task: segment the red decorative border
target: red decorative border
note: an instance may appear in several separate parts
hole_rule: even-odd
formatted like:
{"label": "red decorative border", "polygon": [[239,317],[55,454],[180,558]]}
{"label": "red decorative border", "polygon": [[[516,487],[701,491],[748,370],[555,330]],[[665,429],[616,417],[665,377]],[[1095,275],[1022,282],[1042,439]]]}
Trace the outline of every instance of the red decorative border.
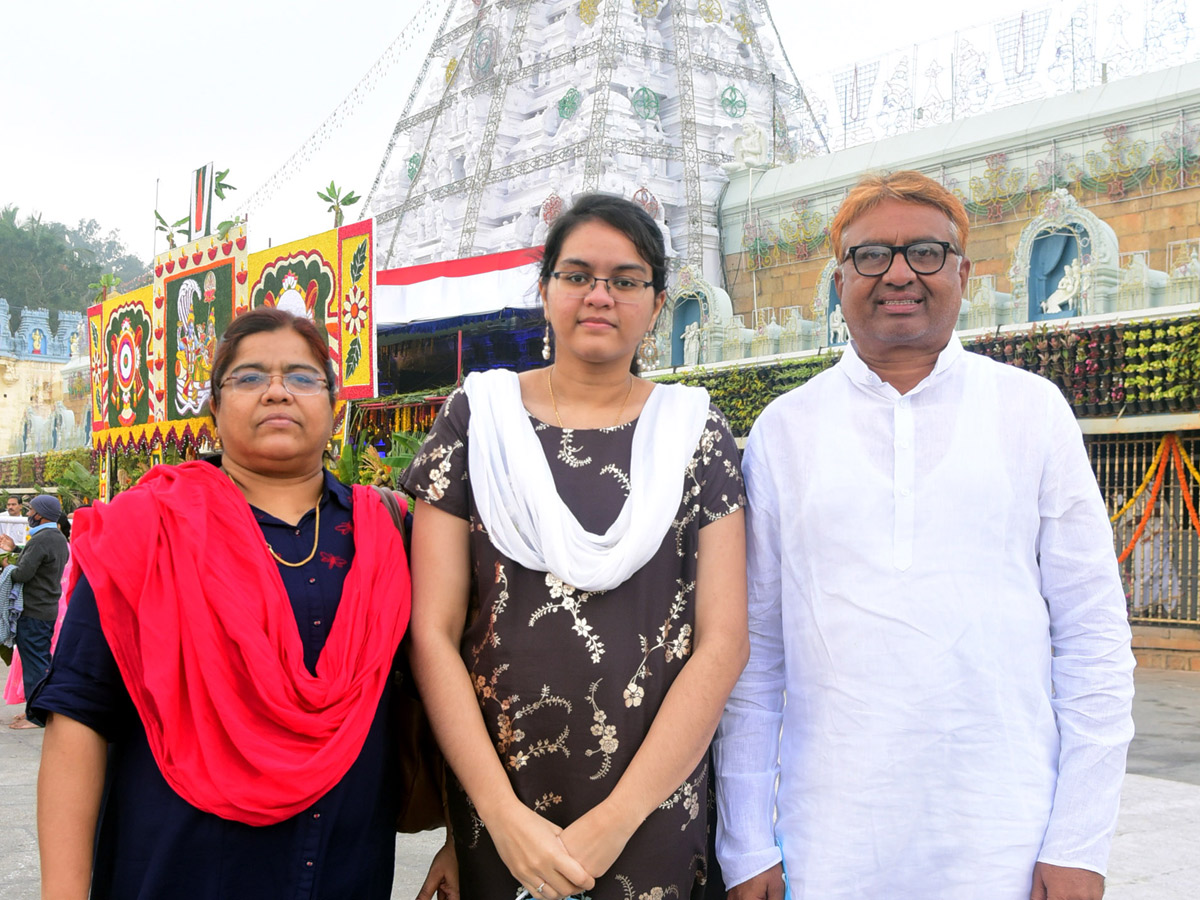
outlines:
{"label": "red decorative border", "polygon": [[522,267],[541,260],[542,246],[534,248],[516,250],[382,271],[376,274],[376,285],[403,286],[441,277],[461,277]]}

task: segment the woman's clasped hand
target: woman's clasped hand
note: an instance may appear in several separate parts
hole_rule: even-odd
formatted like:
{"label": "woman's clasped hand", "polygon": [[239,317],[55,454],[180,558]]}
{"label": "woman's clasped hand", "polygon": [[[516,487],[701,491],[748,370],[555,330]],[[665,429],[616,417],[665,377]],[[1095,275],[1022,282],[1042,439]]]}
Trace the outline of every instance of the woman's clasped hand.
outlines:
{"label": "woman's clasped hand", "polygon": [[497,850],[508,865],[513,875],[536,899],[553,900],[594,888],[595,876],[572,856],[561,839],[563,830],[514,798],[498,815],[489,831],[495,838]]}

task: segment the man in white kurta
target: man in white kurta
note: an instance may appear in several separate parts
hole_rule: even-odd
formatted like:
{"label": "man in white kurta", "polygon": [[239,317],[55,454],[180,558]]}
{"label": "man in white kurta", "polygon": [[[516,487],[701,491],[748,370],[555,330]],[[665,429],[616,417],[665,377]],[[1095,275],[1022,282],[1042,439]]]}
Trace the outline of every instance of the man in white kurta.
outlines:
{"label": "man in white kurta", "polygon": [[718,854],[732,899],[781,897],[783,868],[794,900],[1042,900],[1100,900],[1130,737],[1133,658],[1111,532],[1076,422],[1057,388],[1041,378],[964,351],[952,331],[970,266],[963,253],[967,219],[954,196],[917,173],[897,173],[856,187],[833,224],[838,286],[853,342],[836,366],[771,404],[756,423],[746,448],[751,659],[728,704],[715,743],[719,809]]}

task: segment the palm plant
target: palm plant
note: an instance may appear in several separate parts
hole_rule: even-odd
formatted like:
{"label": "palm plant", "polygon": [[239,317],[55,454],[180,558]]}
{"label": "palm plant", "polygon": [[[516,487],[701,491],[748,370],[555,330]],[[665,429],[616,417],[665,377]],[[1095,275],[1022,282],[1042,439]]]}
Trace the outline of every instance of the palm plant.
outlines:
{"label": "palm plant", "polygon": [[165,234],[169,249],[174,250],[176,246],[175,234],[187,236],[188,232],[186,228],[189,222],[189,217],[185,216],[173,224],[169,224],[156,209],[155,216],[157,222],[155,230]]}
{"label": "palm plant", "polygon": [[343,193],[332,180],[326,190],[317,192],[319,199],[329,203],[328,211],[334,212],[334,228],[340,228],[344,220],[344,209],[358,202],[361,198],[350,189]]}
{"label": "palm plant", "polygon": [[99,495],[99,477],[91,472],[77,460],[72,460],[66,469],[54,480],[60,497],[67,500],[70,506],[76,508],[86,502],[96,499]]}
{"label": "palm plant", "polygon": [[121,282],[121,278],[112,273],[103,273],[97,282],[88,284],[88,288],[97,292],[92,302],[99,303],[107,299],[107,295],[110,289],[116,288]]}
{"label": "palm plant", "polygon": [[231,185],[225,181],[230,169],[216,172],[213,187],[213,191],[218,199],[225,200],[225,192],[237,190],[236,186]]}

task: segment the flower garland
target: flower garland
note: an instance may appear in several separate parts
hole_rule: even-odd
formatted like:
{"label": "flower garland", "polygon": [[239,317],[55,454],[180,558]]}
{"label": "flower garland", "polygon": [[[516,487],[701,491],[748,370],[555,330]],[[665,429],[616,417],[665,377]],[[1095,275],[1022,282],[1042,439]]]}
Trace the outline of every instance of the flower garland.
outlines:
{"label": "flower garland", "polygon": [[1160,463],[1166,449],[1166,439],[1171,435],[1167,435],[1161,441],[1153,459],[1141,483],[1129,499],[1115,514],[1110,517],[1110,523],[1115,524],[1135,503],[1140,496],[1144,493]]}
{"label": "flower garland", "polygon": [[[1184,452],[1178,440],[1172,439],[1172,454],[1183,497],[1193,528],[1200,532],[1200,524],[1192,498],[1191,491],[1188,487],[1181,458]],[[1195,478],[1196,470],[1188,460],[1188,467]]]}
{"label": "flower garland", "polygon": [[1173,434],[1165,434],[1143,480],[1131,497],[1109,520],[1114,525],[1134,504],[1147,488],[1153,478],[1150,496],[1141,517],[1129,542],[1118,557],[1118,563],[1124,563],[1141,537],[1152,515],[1160,494],[1167,468],[1173,463],[1190,520],[1194,528],[1200,533],[1200,519],[1193,503],[1184,468],[1200,483],[1200,474]]}
{"label": "flower garland", "polygon": [[1174,442],[1173,434],[1167,434],[1163,438],[1152,464],[1142,485],[1121,511],[1127,510],[1145,489],[1145,485],[1150,476],[1151,472],[1155,473],[1150,496],[1145,509],[1130,541],[1118,557],[1118,563],[1124,563],[1141,537],[1148,523],[1158,499],[1169,459],[1167,451]]}

